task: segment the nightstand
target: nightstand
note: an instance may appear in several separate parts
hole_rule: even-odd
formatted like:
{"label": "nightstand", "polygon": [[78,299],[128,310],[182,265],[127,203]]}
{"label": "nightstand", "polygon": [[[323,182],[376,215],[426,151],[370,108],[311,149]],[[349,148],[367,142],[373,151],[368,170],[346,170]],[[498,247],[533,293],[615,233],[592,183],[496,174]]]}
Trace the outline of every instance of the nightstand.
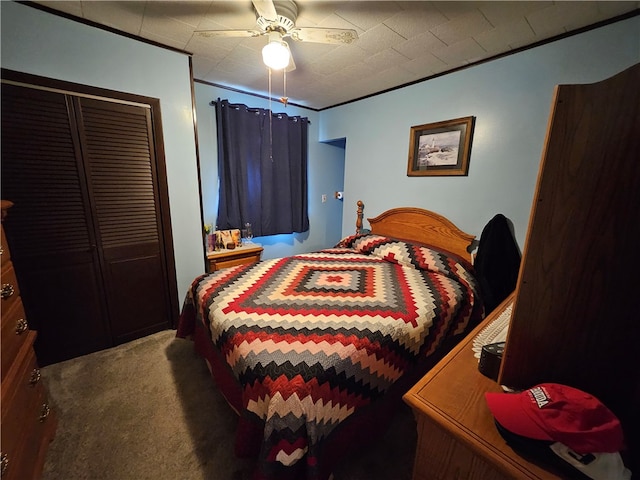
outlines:
{"label": "nightstand", "polygon": [[478,361],[472,349],[474,338],[514,301],[511,295],[412,388],[403,397],[413,410],[417,423],[418,439],[412,480],[451,480],[456,479],[479,480],[509,480],[524,479],[555,480],[568,478],[527,461],[512,450],[498,432],[484,397],[485,392],[502,392],[501,386],[478,371]]}
{"label": "nightstand", "polygon": [[260,261],[261,256],[263,249],[261,245],[250,244],[232,249],[225,249],[212,252],[207,254],[207,271],[210,273],[224,268],[253,263]]}

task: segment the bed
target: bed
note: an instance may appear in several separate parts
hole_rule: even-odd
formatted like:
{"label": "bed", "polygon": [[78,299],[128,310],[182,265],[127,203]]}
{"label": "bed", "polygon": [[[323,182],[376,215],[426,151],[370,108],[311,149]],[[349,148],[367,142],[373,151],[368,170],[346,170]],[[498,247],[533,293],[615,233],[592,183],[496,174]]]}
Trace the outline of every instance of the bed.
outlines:
{"label": "bed", "polygon": [[346,237],[333,248],[229,268],[195,278],[184,301],[176,336],[193,339],[196,351],[205,358],[216,384],[239,417],[235,441],[236,456],[256,458],[255,479],[329,479],[334,466],[350,451],[382,434],[400,403],[402,394],[483,318],[483,308],[467,250],[475,237],[464,233],[444,217],[420,208],[394,208],[368,220],[371,231],[363,231],[363,203],[358,201],[356,233]]}

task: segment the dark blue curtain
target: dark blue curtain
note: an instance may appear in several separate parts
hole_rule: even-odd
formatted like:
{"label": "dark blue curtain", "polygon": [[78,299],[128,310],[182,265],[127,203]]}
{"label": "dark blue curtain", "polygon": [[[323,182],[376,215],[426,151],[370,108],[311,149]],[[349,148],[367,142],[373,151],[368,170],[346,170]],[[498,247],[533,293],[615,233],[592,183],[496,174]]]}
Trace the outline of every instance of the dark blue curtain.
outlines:
{"label": "dark blue curtain", "polygon": [[215,103],[217,124],[219,189],[219,200],[217,224],[219,229],[242,228],[247,222],[251,223],[254,236],[260,236],[307,231],[309,227],[308,214],[307,152],[308,148],[308,119],[304,117],[292,117],[285,114],[274,114],[266,109],[253,108],[219,99]]}

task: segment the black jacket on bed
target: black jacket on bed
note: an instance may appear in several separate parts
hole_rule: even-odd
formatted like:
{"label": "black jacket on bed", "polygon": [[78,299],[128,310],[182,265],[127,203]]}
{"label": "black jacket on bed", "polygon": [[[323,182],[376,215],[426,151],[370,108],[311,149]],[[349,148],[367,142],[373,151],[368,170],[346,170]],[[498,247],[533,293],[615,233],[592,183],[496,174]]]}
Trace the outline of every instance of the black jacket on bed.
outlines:
{"label": "black jacket on bed", "polygon": [[505,216],[497,213],[487,224],[482,231],[474,264],[476,275],[480,285],[481,292],[485,307],[485,314],[489,314],[493,310],[515,289],[521,260],[521,255],[518,247]]}

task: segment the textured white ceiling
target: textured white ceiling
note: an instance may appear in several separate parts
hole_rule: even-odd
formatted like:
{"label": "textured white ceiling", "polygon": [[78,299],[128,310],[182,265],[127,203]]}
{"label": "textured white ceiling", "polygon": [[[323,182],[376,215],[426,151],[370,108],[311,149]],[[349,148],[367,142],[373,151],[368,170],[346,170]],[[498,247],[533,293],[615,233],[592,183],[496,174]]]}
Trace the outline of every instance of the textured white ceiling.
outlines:
{"label": "textured white ceiling", "polygon": [[[316,109],[333,106],[437,75],[638,10],[640,1],[572,1],[566,2],[526,1],[331,1],[298,0],[297,27],[351,28],[357,31],[359,39],[350,45],[331,45],[289,41],[297,69],[286,74],[286,92],[290,102]],[[267,37],[243,38],[205,37],[194,35],[194,30],[211,29],[254,29],[257,23],[251,0],[202,1],[39,1],[34,3],[193,54],[194,79],[263,95],[268,95],[268,72],[261,59],[261,50]],[[283,73],[274,72],[272,79],[273,97],[281,97],[284,88]]]}

